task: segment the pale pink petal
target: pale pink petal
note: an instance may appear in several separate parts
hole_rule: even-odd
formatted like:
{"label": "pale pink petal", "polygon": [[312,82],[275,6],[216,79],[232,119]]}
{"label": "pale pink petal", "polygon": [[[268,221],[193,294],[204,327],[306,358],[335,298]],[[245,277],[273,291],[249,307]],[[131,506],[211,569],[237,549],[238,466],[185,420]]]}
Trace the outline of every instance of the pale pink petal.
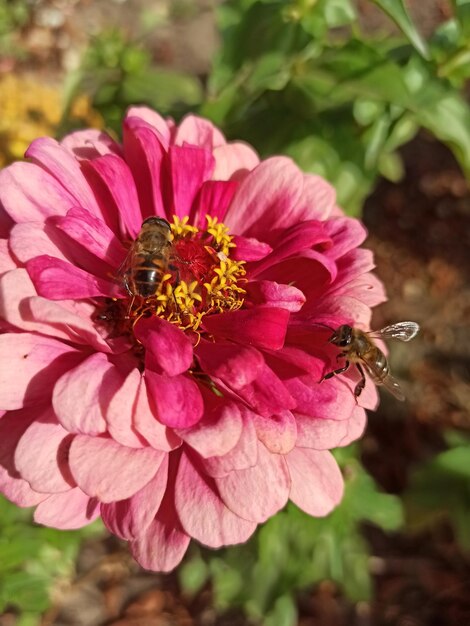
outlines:
{"label": "pale pink petal", "polygon": [[186,444],[197,451],[202,457],[223,456],[233,449],[239,440],[241,435],[243,424],[240,411],[235,403],[228,401],[217,402],[213,399],[211,407],[207,396],[204,418],[197,424],[191,428],[176,431]]}
{"label": "pale pink petal", "polygon": [[164,373],[170,376],[175,376],[183,373],[190,368],[193,358],[193,347],[191,342],[184,332],[176,326],[157,316],[142,318],[134,325],[134,333],[137,339],[146,349],[146,367],[153,369],[158,373]]}
{"label": "pale pink petal", "polygon": [[2,274],[17,267],[17,265],[10,252],[9,243],[8,239],[0,239],[0,274]]}
{"label": "pale pink petal", "polygon": [[343,287],[342,292],[345,296],[354,297],[369,307],[374,307],[386,301],[387,299],[383,283],[372,273],[366,273],[351,281]]}
{"label": "pale pink petal", "polygon": [[203,118],[191,114],[184,117],[176,129],[173,140],[174,144],[182,146],[186,143],[191,145],[203,147],[207,150],[211,150],[216,147],[227,144],[225,138],[221,131],[214,126],[211,122]]}
{"label": "pale pink petal", "polygon": [[244,519],[259,523],[263,522],[283,508],[289,498],[290,478],[285,459],[282,455],[272,454],[260,443],[258,451],[258,461],[256,465],[250,468],[233,472],[223,477],[216,478],[215,483],[222,499],[229,509]]}
{"label": "pale pink petal", "polygon": [[119,285],[97,277],[75,266],[60,259],[46,255],[42,255],[28,261],[26,265],[29,274],[39,295],[54,300],[77,299],[101,296],[108,297],[117,297],[120,293]]}
{"label": "pale pink petal", "polygon": [[15,163],[0,171],[0,201],[5,210],[14,221],[19,223],[26,222],[42,221],[46,218],[53,215],[64,215],[73,206],[78,205],[72,191],[65,188],[51,175],[34,163]]}
{"label": "pale pink petal", "polygon": [[198,386],[189,376],[184,375],[172,376],[160,375],[150,370],[146,370],[145,375],[148,390],[152,397],[158,412],[158,418],[161,423],[172,428],[186,428],[194,425],[202,418],[204,408],[201,395]]}
{"label": "pale pink petal", "polygon": [[54,228],[47,224],[39,222],[23,222],[15,225],[12,229],[9,242],[12,253],[21,263],[25,263],[31,259],[44,254],[61,259],[65,261],[69,259],[59,246]]}
{"label": "pale pink petal", "polygon": [[191,537],[212,548],[245,542],[255,530],[256,524],[243,519],[228,509],[219,497],[217,487],[214,480],[202,475],[184,453],[181,457],[175,484],[175,506],[183,528]]}
{"label": "pale pink petal", "polygon": [[295,418],[290,411],[284,411],[281,413],[265,417],[254,413],[254,422],[258,438],[272,454],[287,454],[296,445],[297,437],[297,427]]}
{"label": "pale pink petal", "polygon": [[101,353],[94,353],[83,361],[76,367],[63,374],[57,381],[53,390],[52,401],[53,407],[59,421],[68,432],[97,435],[106,431],[106,424],[104,412],[114,394],[123,382],[124,377],[115,366],[108,360],[107,356]]}
{"label": "pale pink petal", "polygon": [[295,448],[286,457],[292,483],[289,498],[300,508],[309,515],[319,517],[327,515],[342,499],[344,487],[341,471],[331,453],[327,451],[320,451],[304,448]]}
{"label": "pale pink petal", "polygon": [[296,207],[303,191],[303,174],[291,160],[285,157],[274,157],[264,161],[253,170],[242,182],[236,192],[225,219],[225,223],[233,233],[247,237],[253,237],[269,243],[276,239],[288,227],[303,219],[308,219],[307,211],[297,211]]}
{"label": "pale pink petal", "polygon": [[234,142],[216,147],[213,151],[213,155],[215,159],[215,168],[213,174],[213,180],[227,180],[231,179],[240,180],[244,177],[259,164],[259,157],[252,147],[242,142]]}
{"label": "pale pink petal", "polygon": [[21,478],[12,476],[0,463],[0,492],[10,501],[20,507],[30,507],[38,504],[47,498],[47,495],[43,493],[38,493],[31,488],[28,482]]}
{"label": "pale pink petal", "polygon": [[166,490],[168,477],[168,455],[165,455],[154,477],[141,489],[128,499],[101,505],[101,513],[104,523],[111,532],[123,539],[128,540],[136,539],[144,534],[152,522],[159,508]]}
{"label": "pale pink petal", "polygon": [[50,494],[68,491],[76,485],[68,469],[67,458],[72,436],[59,424],[50,410],[35,420],[22,436],[15,451],[15,464],[22,477],[26,479],[34,490]]}
{"label": "pale pink petal", "polygon": [[173,127],[173,122],[169,119],[166,120],[155,111],[145,106],[131,106],[126,113],[126,120],[129,118],[135,118],[154,128],[157,131],[164,141],[164,145],[168,146],[170,141],[171,131]]}
{"label": "pale pink petal", "polygon": [[247,285],[246,289],[248,295],[249,301],[256,305],[262,305],[286,309],[291,312],[297,312],[305,305],[306,298],[300,290],[292,285],[280,284],[273,281],[250,281]]}
{"label": "pale pink petal", "polygon": [[80,488],[91,497],[95,497],[101,502],[107,503],[128,498],[135,494],[146,485],[154,476],[166,456],[164,452],[157,452],[151,448],[135,449],[124,447],[110,439],[101,437],[91,437],[84,435],[77,435],[73,440],[70,447],[69,458],[70,469],[73,476]]}
{"label": "pale pink petal", "polygon": [[33,141],[25,153],[26,157],[32,159],[39,164],[55,178],[75,199],[73,206],[78,205],[86,209],[95,216],[101,216],[101,212],[94,195],[86,180],[81,170],[79,163],[69,151],[52,138],[44,137]]}
{"label": "pale pink petal", "polygon": [[325,179],[320,176],[313,174],[303,174],[303,191],[302,196],[298,203],[297,210],[307,216],[306,219],[315,219],[326,220],[332,213],[335,206],[336,198],[336,191]]}
{"label": "pale pink petal", "polygon": [[287,310],[274,307],[258,306],[251,309],[246,309],[207,316],[203,318],[204,329],[214,336],[236,341],[242,344],[251,345],[256,347],[277,350],[283,346],[290,314]]}
{"label": "pale pink petal", "polygon": [[59,143],[72,153],[78,160],[84,159],[88,160],[107,154],[115,154],[119,155],[121,151],[119,144],[114,141],[107,133],[97,129],[87,129],[73,132],[65,136]]}
{"label": "pale pink petal", "polygon": [[34,520],[36,523],[64,530],[70,530],[84,527],[94,521],[99,515],[100,511],[98,502],[94,499],[89,497],[78,488],[75,488],[66,492],[52,495],[42,502],[36,509],[34,515]]}
{"label": "pale pink petal", "polygon": [[255,466],[258,458],[258,441],[252,412],[243,405],[239,406],[243,420],[243,427],[240,438],[237,443],[229,452],[222,456],[217,455],[209,458],[203,459],[202,463],[207,474],[213,477],[221,477],[225,476],[231,472],[244,469]]}
{"label": "pale pink petal", "polygon": [[311,448],[315,450],[326,450],[345,446],[357,439],[362,435],[366,425],[366,412],[360,407],[355,407],[350,417],[344,420],[316,419],[309,416],[294,413],[296,419],[298,435],[297,436],[297,445],[302,448]]}
{"label": "pale pink petal", "polygon": [[143,568],[156,571],[168,572],[174,569],[181,561],[190,543],[190,536],[184,532],[172,503],[164,501],[155,519],[142,536],[130,543],[132,555]]}
{"label": "pale pink petal", "polygon": [[0,405],[3,409],[12,410],[27,406],[32,406],[50,399],[52,389],[57,379],[63,372],[76,365],[77,360],[81,358],[76,350],[60,341],[50,338],[24,332],[22,333],[7,333],[0,336]]}

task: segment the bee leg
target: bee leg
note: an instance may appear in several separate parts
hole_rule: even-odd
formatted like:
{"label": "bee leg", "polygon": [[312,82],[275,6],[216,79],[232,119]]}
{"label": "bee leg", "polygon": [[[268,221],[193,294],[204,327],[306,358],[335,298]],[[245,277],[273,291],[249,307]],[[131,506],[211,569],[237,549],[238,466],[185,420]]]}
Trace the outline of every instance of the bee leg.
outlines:
{"label": "bee leg", "polygon": [[343,373],[348,369],[350,365],[349,361],[346,360],[345,364],[344,366],[333,371],[323,376],[321,380],[319,381],[321,382],[326,379],[329,379],[336,375]]}
{"label": "bee leg", "polygon": [[361,378],[357,384],[354,390],[354,394],[356,401],[362,392],[364,388],[366,383],[366,379],[365,374],[363,369],[359,363],[356,363],[356,367],[359,372],[361,376]]}

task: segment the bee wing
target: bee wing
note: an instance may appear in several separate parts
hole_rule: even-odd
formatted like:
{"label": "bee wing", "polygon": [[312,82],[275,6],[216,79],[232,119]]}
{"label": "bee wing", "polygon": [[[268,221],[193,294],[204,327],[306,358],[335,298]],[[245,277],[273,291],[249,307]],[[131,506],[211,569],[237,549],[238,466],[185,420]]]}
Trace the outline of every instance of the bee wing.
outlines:
{"label": "bee wing", "polygon": [[399,383],[395,378],[389,375],[383,380],[382,384],[391,394],[395,396],[398,400],[403,401],[405,400],[405,396],[401,387]]}
{"label": "bee wing", "polygon": [[408,321],[403,321],[385,327],[380,330],[368,333],[370,337],[376,338],[389,339],[391,338],[406,342],[414,338],[419,330],[419,326],[416,322]]}

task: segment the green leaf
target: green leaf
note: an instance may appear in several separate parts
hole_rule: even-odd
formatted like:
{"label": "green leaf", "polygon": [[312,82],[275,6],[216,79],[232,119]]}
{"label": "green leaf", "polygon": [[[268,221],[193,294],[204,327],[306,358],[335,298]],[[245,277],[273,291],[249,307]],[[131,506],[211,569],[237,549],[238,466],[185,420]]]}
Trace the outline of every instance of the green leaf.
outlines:
{"label": "green leaf", "polygon": [[128,104],[143,102],[160,110],[167,111],[177,104],[183,104],[187,106],[194,106],[200,103],[202,99],[202,87],[199,81],[195,78],[186,74],[168,70],[159,70],[154,69],[130,75],[122,83],[122,100]]}
{"label": "green leaf", "polygon": [[264,621],[264,626],[296,626],[298,623],[298,617],[297,606],[294,600],[291,596],[286,594],[276,599],[274,606]]}
{"label": "green leaf", "polygon": [[468,37],[470,34],[470,0],[453,0],[452,2],[457,19],[461,27],[464,37]]}
{"label": "green leaf", "polygon": [[190,560],[183,563],[178,570],[178,572],[180,583],[184,591],[192,596],[198,593],[202,588],[206,582],[209,574],[207,565],[202,558],[195,556]]}
{"label": "green leaf", "polygon": [[357,17],[355,8],[349,0],[328,0],[325,4],[325,16],[328,27],[333,28],[347,25],[355,21]]}
{"label": "green leaf", "polygon": [[403,0],[372,0],[372,2],[381,8],[397,25],[413,46],[423,58],[428,59],[430,58],[428,47],[426,43],[416,29],[405,7]]}

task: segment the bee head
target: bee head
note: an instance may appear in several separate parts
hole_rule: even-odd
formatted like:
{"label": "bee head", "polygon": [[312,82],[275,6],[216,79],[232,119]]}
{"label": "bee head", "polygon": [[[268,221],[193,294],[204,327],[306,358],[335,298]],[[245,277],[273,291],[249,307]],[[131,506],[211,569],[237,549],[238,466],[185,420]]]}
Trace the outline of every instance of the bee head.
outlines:
{"label": "bee head", "polygon": [[170,224],[169,223],[166,219],[156,216],[152,216],[147,218],[143,221],[142,226],[143,227],[147,225],[163,226],[163,227],[169,229],[167,230],[171,230]]}
{"label": "bee head", "polygon": [[342,325],[337,329],[329,339],[329,342],[340,347],[344,347],[348,346],[351,342],[353,337],[353,330],[351,326],[347,325]]}

